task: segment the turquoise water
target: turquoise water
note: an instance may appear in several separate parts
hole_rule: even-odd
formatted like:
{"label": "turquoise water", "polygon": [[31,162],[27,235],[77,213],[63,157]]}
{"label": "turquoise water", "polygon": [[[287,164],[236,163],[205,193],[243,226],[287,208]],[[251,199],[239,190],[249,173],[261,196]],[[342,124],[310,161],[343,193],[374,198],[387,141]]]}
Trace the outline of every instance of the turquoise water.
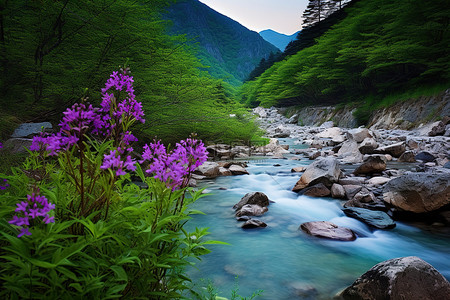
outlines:
{"label": "turquoise water", "polygon": [[[228,246],[218,245],[210,246],[213,252],[203,257],[196,267],[189,270],[189,275],[196,281],[203,279],[211,280],[221,296],[228,297],[235,284],[235,277],[238,276],[240,295],[247,296],[257,290],[265,290],[258,299],[330,299],[339,291],[352,283],[358,277],[378,262],[397,257],[415,255],[434,265],[448,280],[450,276],[450,237],[438,235],[398,222],[396,228],[388,231],[371,229],[364,224],[354,219],[346,217],[341,210],[342,201],[329,198],[313,198],[299,195],[290,191],[301,175],[289,172],[292,167],[310,164],[308,160],[295,161],[291,160],[259,159],[251,160],[247,169],[251,175],[223,177],[204,183],[212,195],[199,199],[192,207],[203,211],[207,215],[197,215],[187,224],[188,228],[209,227],[209,238],[226,242],[232,244]],[[235,220],[233,207],[247,192],[262,191],[275,203],[270,204],[268,213],[258,218],[269,225],[265,229],[244,230],[239,227],[243,224]],[[336,224],[350,228],[358,234],[358,240],[351,242],[345,242],[326,240],[310,237],[298,229],[301,223],[309,221],[330,221]]]}

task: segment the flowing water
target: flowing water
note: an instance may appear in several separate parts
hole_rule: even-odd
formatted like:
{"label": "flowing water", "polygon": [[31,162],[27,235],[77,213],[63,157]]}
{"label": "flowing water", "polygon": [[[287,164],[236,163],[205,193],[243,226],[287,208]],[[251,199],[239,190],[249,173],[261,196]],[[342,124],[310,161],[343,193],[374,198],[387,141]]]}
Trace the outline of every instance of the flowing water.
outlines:
{"label": "flowing water", "polygon": [[[450,237],[436,234],[399,222],[394,230],[375,230],[356,220],[345,216],[341,209],[343,202],[330,198],[313,198],[296,194],[291,189],[299,178],[300,174],[289,172],[293,166],[307,166],[312,161],[300,160],[259,159],[250,160],[247,169],[251,175],[223,177],[204,183],[211,194],[198,200],[192,207],[203,211],[207,215],[196,215],[188,224],[188,229],[199,227],[209,227],[210,239],[224,241],[231,245],[213,245],[209,247],[213,252],[205,256],[189,272],[190,277],[197,281],[203,279],[211,281],[222,297],[229,297],[238,276],[239,293],[247,297],[257,290],[265,291],[258,299],[330,299],[375,264],[388,259],[406,256],[418,256],[434,266],[448,279],[450,279]],[[268,213],[258,218],[268,224],[267,228],[245,230],[239,227],[244,223],[235,221],[233,207],[247,192],[263,191],[274,203],[270,204]],[[357,240],[350,242],[333,241],[311,237],[298,229],[301,224],[309,221],[327,221],[350,228],[358,234]]]}

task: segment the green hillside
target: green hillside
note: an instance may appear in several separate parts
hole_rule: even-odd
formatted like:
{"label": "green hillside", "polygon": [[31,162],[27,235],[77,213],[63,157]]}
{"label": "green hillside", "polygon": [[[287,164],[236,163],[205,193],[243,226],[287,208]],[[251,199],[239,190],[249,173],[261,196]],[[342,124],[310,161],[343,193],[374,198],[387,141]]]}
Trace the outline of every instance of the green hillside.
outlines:
{"label": "green hillside", "polygon": [[348,15],[316,40],[316,44],[300,51],[275,64],[255,80],[245,83],[241,89],[241,101],[249,105],[300,105],[368,100],[372,105],[393,94],[419,89],[430,89],[437,86],[448,86],[450,82],[450,54],[448,46],[450,42],[449,22],[450,18],[450,7],[447,0],[427,1],[417,1],[401,0],[395,1],[379,0],[375,1],[361,0],[344,9]]}
{"label": "green hillside", "polygon": [[[56,126],[63,110],[87,96],[89,101],[98,104],[101,100],[100,91],[111,72],[126,64],[130,67],[134,77],[137,99],[143,103],[146,115],[146,123],[139,128],[141,136],[151,139],[156,136],[169,142],[184,138],[196,131],[200,138],[207,140],[240,140],[251,139],[256,129],[252,121],[243,116],[247,112],[232,101],[225,102],[220,100],[227,96],[223,87],[224,81],[211,77],[205,70],[206,66],[199,61],[184,37],[167,35],[168,22],[161,19],[161,13],[172,1],[159,0],[151,1],[90,1],[86,0],[68,1],[37,1],[16,0],[4,2],[0,7],[0,86],[2,93],[0,119],[1,140],[8,138],[18,122],[41,121],[52,121]],[[230,118],[231,112],[237,116]]]}

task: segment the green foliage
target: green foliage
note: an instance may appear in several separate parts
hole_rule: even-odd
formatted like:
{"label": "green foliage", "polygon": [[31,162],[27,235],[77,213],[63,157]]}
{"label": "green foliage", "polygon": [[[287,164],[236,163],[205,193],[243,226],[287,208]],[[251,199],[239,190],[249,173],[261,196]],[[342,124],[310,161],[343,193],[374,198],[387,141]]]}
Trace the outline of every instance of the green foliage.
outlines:
{"label": "green foliage", "polygon": [[[5,2],[1,5],[0,58],[0,86],[2,90],[1,105],[7,118],[0,118],[0,131],[5,139],[18,121],[57,121],[62,111],[83,96],[98,100],[103,83],[110,71],[117,68],[118,63],[125,62],[134,70],[136,95],[146,109],[147,123],[139,128],[141,136],[151,139],[157,136],[167,142],[175,142],[195,131],[202,140],[215,139],[219,136],[229,140],[243,139],[247,140],[253,136],[255,127],[250,118],[234,119],[229,117],[229,113],[244,114],[241,107],[232,100],[228,106],[216,106],[216,86],[221,84],[227,86],[222,80],[214,79],[205,71],[207,67],[194,56],[195,51],[184,37],[166,35],[167,22],[161,20],[160,12],[172,1],[167,0],[73,1],[34,1],[18,0]],[[223,124],[231,131],[223,131]]]}
{"label": "green foliage", "polygon": [[304,49],[280,62],[276,63],[257,79],[243,85],[241,92],[241,101],[249,105],[259,104],[269,106],[283,103],[285,99],[292,99],[291,103],[296,104],[308,102],[327,104],[334,104],[339,102],[361,100],[376,94],[376,99],[382,99],[392,94],[410,89],[414,90],[437,85],[447,85],[450,81],[450,55],[447,50],[450,43],[450,32],[448,28],[450,11],[444,0],[429,2],[415,2],[406,0],[396,1],[362,1],[355,1],[346,8],[347,16],[319,38],[316,44]]}

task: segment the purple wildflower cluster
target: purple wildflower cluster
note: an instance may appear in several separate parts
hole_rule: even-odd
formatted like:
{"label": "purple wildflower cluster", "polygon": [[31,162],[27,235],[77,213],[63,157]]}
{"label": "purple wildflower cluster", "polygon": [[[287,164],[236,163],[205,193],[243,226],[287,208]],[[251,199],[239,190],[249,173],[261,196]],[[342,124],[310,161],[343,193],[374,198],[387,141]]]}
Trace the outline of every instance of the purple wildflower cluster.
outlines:
{"label": "purple wildflower cluster", "polygon": [[[144,114],[141,103],[136,101],[134,93],[133,82],[133,77],[127,74],[127,70],[122,70],[122,72],[113,72],[102,90],[102,102],[100,108],[94,108],[91,104],[85,103],[78,103],[67,109],[60,123],[60,132],[50,135],[42,134],[33,138],[33,142],[30,148],[33,151],[43,150],[48,152],[48,155],[57,155],[61,151],[68,150],[69,148],[83,140],[83,136],[87,134],[96,135],[102,138],[111,138],[116,142],[117,152],[104,155],[104,160],[102,166],[103,169],[110,168],[114,169],[117,175],[121,175],[125,174],[124,169],[131,170],[135,169],[134,162],[128,154],[134,150],[130,145],[138,139],[129,131],[122,132],[124,125],[130,124],[136,120],[144,123]],[[122,92],[127,93],[123,100],[119,101]]]}
{"label": "purple wildflower cluster", "polygon": [[188,139],[180,141],[172,151],[168,152],[165,146],[159,141],[154,141],[154,142],[144,146],[144,151],[142,155],[143,159],[141,162],[148,161],[149,165],[146,173],[154,176],[164,182],[170,187],[174,189],[185,186],[190,174],[199,166],[207,160],[207,152],[206,148],[201,140],[197,140],[189,137]]}
{"label": "purple wildflower cluster", "polygon": [[111,150],[109,155],[105,154],[102,166],[99,168],[104,169],[111,169],[115,171],[117,176],[124,175],[126,174],[125,169],[129,171],[134,171],[136,170],[135,161],[128,155],[124,161],[121,157],[121,154],[116,150]]}
{"label": "purple wildflower cluster", "polygon": [[54,222],[54,216],[50,216],[49,213],[55,208],[54,204],[48,202],[47,198],[36,193],[32,193],[32,195],[27,195],[27,201],[23,201],[17,204],[17,208],[14,211],[18,213],[23,216],[14,215],[12,220],[8,222],[13,225],[19,226],[20,231],[17,237],[21,237],[24,235],[31,235],[28,226],[30,226],[30,220],[36,220],[40,217],[43,217],[42,222],[46,224]]}
{"label": "purple wildflower cluster", "polygon": [[7,179],[0,179],[2,182],[0,184],[0,190],[4,190],[10,186],[7,182]]}

